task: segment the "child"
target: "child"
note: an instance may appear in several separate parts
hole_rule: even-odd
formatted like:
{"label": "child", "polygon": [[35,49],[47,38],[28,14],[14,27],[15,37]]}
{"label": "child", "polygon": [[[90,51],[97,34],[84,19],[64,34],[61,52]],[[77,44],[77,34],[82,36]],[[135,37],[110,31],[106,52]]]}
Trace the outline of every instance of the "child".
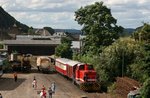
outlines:
{"label": "child", "polygon": [[37,82],[35,78],[34,79],[32,83],[33,87],[33,88],[37,88]]}

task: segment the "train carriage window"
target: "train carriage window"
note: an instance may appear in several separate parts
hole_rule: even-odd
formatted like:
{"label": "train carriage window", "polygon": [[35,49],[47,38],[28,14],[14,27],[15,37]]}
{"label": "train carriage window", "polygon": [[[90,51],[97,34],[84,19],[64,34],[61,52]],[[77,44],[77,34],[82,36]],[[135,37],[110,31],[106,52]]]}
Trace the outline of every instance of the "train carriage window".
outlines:
{"label": "train carriage window", "polygon": [[80,65],[79,70],[85,70],[85,66],[84,65]]}
{"label": "train carriage window", "polygon": [[88,65],[87,68],[88,66],[88,70],[93,70],[93,65]]}

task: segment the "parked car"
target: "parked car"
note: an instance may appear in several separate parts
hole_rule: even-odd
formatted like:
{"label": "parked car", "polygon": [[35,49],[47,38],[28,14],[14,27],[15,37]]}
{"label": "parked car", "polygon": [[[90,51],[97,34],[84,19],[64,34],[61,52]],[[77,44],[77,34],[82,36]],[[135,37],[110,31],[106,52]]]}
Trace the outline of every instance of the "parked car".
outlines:
{"label": "parked car", "polygon": [[30,54],[26,54],[27,57],[32,57],[34,55]]}

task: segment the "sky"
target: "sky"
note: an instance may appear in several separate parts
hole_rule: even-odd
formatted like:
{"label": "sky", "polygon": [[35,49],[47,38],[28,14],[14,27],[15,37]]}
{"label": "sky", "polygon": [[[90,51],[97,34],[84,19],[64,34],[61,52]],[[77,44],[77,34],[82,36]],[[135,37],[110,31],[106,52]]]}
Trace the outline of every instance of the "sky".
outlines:
{"label": "sky", "polygon": [[142,22],[144,22],[149,23],[150,19],[150,0],[0,0],[0,6],[17,20],[26,25],[31,26],[35,28],[42,28],[46,26],[54,28],[68,29],[80,29],[83,27],[77,23],[74,19],[75,19],[74,12],[78,10],[81,6],[83,7],[87,5],[93,4],[96,2],[98,2],[103,1],[106,6],[111,9],[111,12],[114,18],[117,19],[117,25],[123,26],[125,28],[135,28],[141,26],[142,26]]}

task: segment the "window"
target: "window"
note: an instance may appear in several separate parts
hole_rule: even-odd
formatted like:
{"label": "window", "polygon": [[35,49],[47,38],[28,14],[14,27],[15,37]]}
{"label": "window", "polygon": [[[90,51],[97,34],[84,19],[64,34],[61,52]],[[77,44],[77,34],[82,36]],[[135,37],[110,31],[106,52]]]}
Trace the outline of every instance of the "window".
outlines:
{"label": "window", "polygon": [[87,68],[88,66],[88,70],[93,70],[93,65],[88,65]]}
{"label": "window", "polygon": [[0,65],[0,72],[2,69],[2,65]]}
{"label": "window", "polygon": [[84,65],[80,65],[79,70],[84,70],[85,68],[85,66]]}

